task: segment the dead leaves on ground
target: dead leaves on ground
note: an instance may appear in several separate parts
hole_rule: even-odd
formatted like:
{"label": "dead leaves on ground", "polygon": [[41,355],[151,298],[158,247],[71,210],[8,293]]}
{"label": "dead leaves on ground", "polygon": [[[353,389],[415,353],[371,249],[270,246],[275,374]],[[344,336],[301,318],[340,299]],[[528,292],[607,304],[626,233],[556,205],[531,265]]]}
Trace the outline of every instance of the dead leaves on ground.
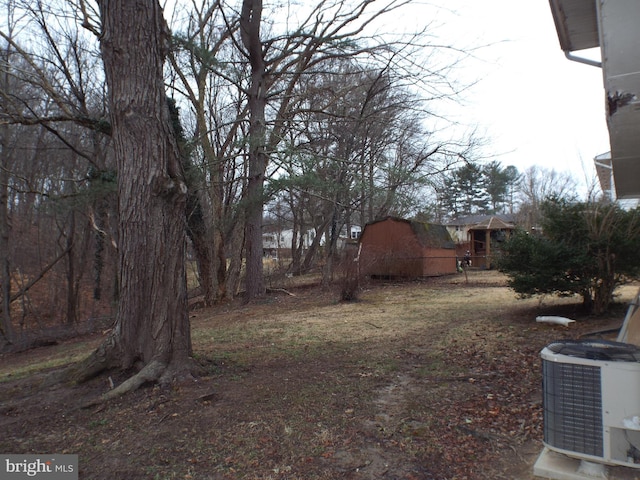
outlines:
{"label": "dead leaves on ground", "polygon": [[481,343],[453,341],[443,353],[443,362],[462,373],[442,378],[426,378],[425,382],[444,384],[425,399],[429,404],[428,416],[431,420],[430,429],[415,430],[412,440],[415,449],[421,443],[422,457],[429,462],[429,471],[433,478],[444,479],[475,479],[485,475],[498,458],[504,455],[504,450],[510,450],[518,457],[518,448],[530,439],[540,439],[542,435],[542,409],[540,401],[540,365],[538,348],[528,345],[503,345],[487,350]]}

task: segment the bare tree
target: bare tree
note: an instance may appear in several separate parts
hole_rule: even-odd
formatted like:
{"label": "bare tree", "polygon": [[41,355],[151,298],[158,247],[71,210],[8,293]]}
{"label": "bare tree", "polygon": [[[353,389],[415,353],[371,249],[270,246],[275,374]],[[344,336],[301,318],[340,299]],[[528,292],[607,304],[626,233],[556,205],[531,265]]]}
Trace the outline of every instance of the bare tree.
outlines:
{"label": "bare tree", "polygon": [[520,179],[519,187],[520,207],[518,211],[519,223],[527,229],[539,227],[542,215],[541,206],[544,201],[552,197],[560,199],[573,199],[577,197],[576,190],[576,181],[569,173],[556,171],[555,169],[547,169],[536,166],[531,166],[524,171]]}
{"label": "bare tree", "polygon": [[246,255],[246,299],[250,300],[263,295],[265,289],[262,262],[262,221],[264,200],[263,195],[265,173],[268,161],[266,150],[266,111],[268,86],[267,67],[261,36],[262,12],[262,0],[243,0],[240,18],[240,27],[241,39],[251,68],[250,83],[247,93],[249,115],[248,180],[246,200],[245,227]]}
{"label": "bare tree", "polygon": [[[245,288],[248,300],[265,292],[262,265],[262,215],[266,197],[263,184],[278,170],[277,159],[290,131],[297,131],[301,111],[310,109],[303,101],[310,95],[304,88],[308,80],[333,69],[332,62],[351,62],[359,73],[381,77],[370,93],[372,98],[386,89],[385,80],[392,71],[393,86],[422,90],[430,100],[453,97],[457,93],[447,74],[454,61],[438,62],[434,53],[443,49],[439,44],[429,44],[423,31],[412,35],[380,35],[381,20],[411,2],[399,0],[384,3],[364,1],[354,4],[340,0],[327,0],[290,11],[285,23],[280,12],[259,1],[245,0],[239,7],[222,2],[193,3],[187,27],[182,29],[174,44],[181,50],[172,57],[173,77],[181,80],[175,84],[175,94],[188,99],[193,115],[193,142],[197,147],[202,174],[199,186],[209,197],[201,203],[206,229],[203,243],[215,251],[210,254],[194,244],[200,264],[211,262],[212,281],[207,282],[207,268],[201,268],[201,280],[207,303],[224,297],[226,276],[237,271],[242,262],[237,254],[244,243],[246,262]],[[412,168],[419,169],[431,151],[412,151],[412,160],[398,156],[386,171],[390,195],[386,197],[386,211],[393,199],[405,197],[416,177],[406,181]],[[398,110],[404,107],[423,119],[430,114],[396,98],[388,108]],[[376,146],[351,142],[350,151],[370,154]],[[351,117],[354,128],[369,129],[368,140],[376,136],[372,127],[357,127],[358,116]],[[377,127],[380,139],[391,135],[381,123]],[[244,236],[232,228],[240,218],[243,223]],[[346,97],[338,90],[328,105]],[[366,99],[361,118],[371,115]],[[405,130],[405,152],[409,151],[409,131]],[[231,197],[227,191],[241,192],[242,198]],[[374,141],[381,149],[386,140]],[[345,178],[344,188],[355,180]],[[380,196],[368,195],[369,201]]]}
{"label": "bare tree", "polygon": [[[6,342],[11,343],[14,338],[14,331],[11,318],[11,275],[10,252],[9,189],[9,168],[8,163],[10,147],[9,130],[8,125],[4,121],[0,128],[0,261],[1,265],[0,280],[2,287],[0,294],[2,298],[0,325],[0,331]],[[6,46],[1,53],[0,63],[1,67],[0,74],[0,91],[7,91],[10,83],[9,66],[12,53],[10,44],[7,42]],[[9,2],[6,6],[8,23],[8,35],[12,37],[13,13],[13,4]],[[3,105],[2,110],[5,110],[4,105],[5,99],[3,95],[2,99]]]}
{"label": "bare tree", "polygon": [[[360,225],[390,215],[409,215],[419,209],[420,192],[428,188],[432,179],[471,149],[472,143],[455,145],[431,135],[422,120],[429,115],[424,101],[388,69],[364,69],[355,62],[344,59],[324,64],[320,70],[306,76],[300,84],[294,118],[287,138],[286,149],[282,149],[277,160],[280,169],[278,178],[269,182],[271,190],[282,193],[294,221],[293,230],[301,232],[313,227],[316,231],[316,238],[323,237],[325,241],[325,280],[330,281],[332,274],[332,258],[337,256],[338,237],[345,228],[348,235],[352,225]],[[307,261],[301,262],[293,255],[296,273]],[[314,255],[318,240],[306,251]]]}
{"label": "bare tree", "polygon": [[[300,21],[280,34],[275,23],[264,35],[260,24],[265,22],[262,2],[258,0],[244,0],[241,14],[241,40],[238,44],[251,66],[251,80],[247,89],[250,123],[248,142],[250,168],[246,198],[246,239],[248,248],[246,287],[248,300],[263,292],[261,248],[257,248],[261,233],[264,179],[270,160],[285,137],[284,131],[290,127],[295,115],[295,90],[305,76],[317,73],[324,66],[338,59],[351,59],[362,64],[363,69],[378,71],[381,65],[401,72],[406,85],[428,85],[424,75],[439,80],[428,86],[432,98],[442,98],[451,95],[451,83],[441,81],[448,68],[441,65],[432,71],[420,67],[423,58],[419,53],[438,49],[433,45],[426,45],[421,33],[392,38],[376,34],[372,25],[409,3],[404,0],[394,0],[384,3],[366,0],[352,3],[341,0],[325,0],[299,12]],[[337,224],[332,222],[333,231]]]}
{"label": "bare tree", "polygon": [[[10,256],[12,263],[7,274],[13,281],[3,281],[3,286],[16,292],[11,294],[10,300],[20,313],[20,331],[30,326],[24,322],[30,319],[33,327],[48,327],[59,320],[72,323],[82,315],[85,320],[93,314],[98,302],[91,302],[88,295],[80,294],[90,280],[83,273],[87,268],[91,248],[98,245],[101,235],[93,242],[90,234],[105,229],[100,212],[93,212],[98,196],[91,184],[94,173],[108,170],[107,137],[103,134],[109,131],[103,99],[102,72],[98,70],[97,42],[72,27],[63,1],[47,5],[42,2],[23,3],[8,1],[3,3],[10,13],[0,28],[0,37],[11,57],[11,62],[3,62],[2,74],[4,81],[0,82],[0,117],[6,145],[3,168],[11,225],[9,245],[3,252]],[[64,274],[66,282],[51,282],[49,289],[36,283]],[[9,146],[20,154],[11,154]],[[33,293],[34,302],[27,297]],[[52,230],[61,236],[51,235]]]}
{"label": "bare tree", "polygon": [[[176,26],[173,48],[169,57],[171,63],[170,84],[176,99],[185,99],[184,105],[193,122],[188,142],[191,146],[188,161],[190,166],[187,177],[190,193],[187,212],[189,233],[198,266],[199,281],[205,304],[210,305],[233,295],[236,291],[233,272],[238,262],[231,253],[242,240],[236,225],[241,222],[233,205],[238,203],[246,177],[243,166],[236,163],[235,159],[243,157],[238,148],[241,131],[247,108],[240,86],[236,84],[235,74],[220,66],[237,63],[231,58],[236,51],[229,46],[229,38],[237,29],[237,22],[223,24],[218,1],[197,2],[193,0],[186,23]],[[229,266],[226,259],[230,257],[232,261]],[[188,115],[184,114],[180,118],[187,119]]]}

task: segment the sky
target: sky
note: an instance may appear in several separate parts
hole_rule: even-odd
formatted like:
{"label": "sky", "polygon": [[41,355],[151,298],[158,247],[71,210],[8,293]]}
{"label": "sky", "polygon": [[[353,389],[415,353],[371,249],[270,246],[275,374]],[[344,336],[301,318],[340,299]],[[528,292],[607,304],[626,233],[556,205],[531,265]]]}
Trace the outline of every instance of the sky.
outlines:
{"label": "sky", "polygon": [[[570,172],[582,185],[595,180],[594,156],[609,151],[609,139],[606,124],[602,69],[568,60],[560,47],[548,0],[449,0],[443,4],[452,11],[439,11],[439,37],[458,45],[488,45],[475,53],[476,58],[465,61],[459,73],[466,79],[479,81],[465,95],[465,104],[459,114],[462,121],[476,125],[487,141],[486,152],[505,166],[514,165],[521,171],[533,165],[562,172]],[[583,53],[599,61],[599,51]],[[425,12],[434,10],[429,6],[424,5]]]}

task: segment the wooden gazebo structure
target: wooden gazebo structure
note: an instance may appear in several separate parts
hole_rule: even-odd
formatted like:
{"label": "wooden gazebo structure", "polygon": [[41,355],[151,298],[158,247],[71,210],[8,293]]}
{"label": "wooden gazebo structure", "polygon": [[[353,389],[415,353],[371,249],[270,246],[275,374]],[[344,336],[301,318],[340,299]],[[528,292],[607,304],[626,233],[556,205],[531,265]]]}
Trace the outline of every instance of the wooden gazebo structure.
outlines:
{"label": "wooden gazebo structure", "polygon": [[491,216],[484,220],[469,227],[468,232],[468,236],[472,265],[474,267],[489,269],[492,267],[492,256],[499,251],[499,246],[501,242],[508,238],[511,233],[515,228],[515,225],[507,222],[495,216]]}

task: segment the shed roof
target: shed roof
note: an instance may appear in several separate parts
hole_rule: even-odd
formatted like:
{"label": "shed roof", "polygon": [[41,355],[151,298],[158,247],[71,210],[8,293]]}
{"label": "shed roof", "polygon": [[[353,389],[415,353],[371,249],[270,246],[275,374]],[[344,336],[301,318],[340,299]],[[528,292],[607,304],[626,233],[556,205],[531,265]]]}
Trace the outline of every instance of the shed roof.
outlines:
{"label": "shed roof", "polygon": [[421,243],[422,245],[430,247],[447,248],[454,249],[455,245],[448,231],[445,226],[437,224],[432,224],[414,221],[409,221],[412,229]]}

